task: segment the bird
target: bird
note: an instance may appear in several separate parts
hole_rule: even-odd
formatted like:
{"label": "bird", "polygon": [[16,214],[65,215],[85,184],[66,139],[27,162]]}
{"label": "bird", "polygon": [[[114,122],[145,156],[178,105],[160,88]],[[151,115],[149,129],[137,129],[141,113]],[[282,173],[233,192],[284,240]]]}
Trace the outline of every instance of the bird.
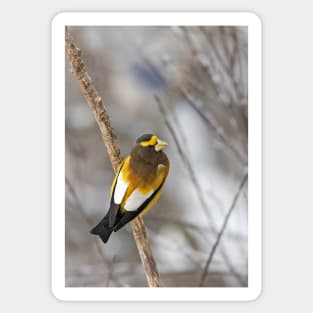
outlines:
{"label": "bird", "polygon": [[129,155],[124,158],[117,170],[111,186],[110,199],[110,205],[107,213],[101,221],[94,227],[90,231],[91,234],[99,236],[104,243],[107,243],[113,231],[116,232],[139,215],[142,216],[156,203],[160,196],[161,190],[169,173],[169,159],[163,150],[168,144],[153,134],[144,134],[136,139],[136,142]]}

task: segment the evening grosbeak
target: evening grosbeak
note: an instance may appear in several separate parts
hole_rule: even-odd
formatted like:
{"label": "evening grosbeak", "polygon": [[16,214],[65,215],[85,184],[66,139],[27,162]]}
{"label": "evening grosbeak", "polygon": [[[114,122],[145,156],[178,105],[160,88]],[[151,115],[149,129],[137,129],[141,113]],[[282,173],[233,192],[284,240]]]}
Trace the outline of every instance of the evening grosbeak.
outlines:
{"label": "evening grosbeak", "polygon": [[117,231],[137,216],[146,213],[159,198],[161,190],[163,186],[169,171],[169,161],[166,155],[162,150],[167,146],[167,143],[159,139],[156,135],[150,134],[145,134],[136,139],[136,144],[129,155],[121,163],[117,171],[111,187],[111,191],[110,206],[108,211],[104,218],[89,232],[100,237],[105,244],[113,231]]}

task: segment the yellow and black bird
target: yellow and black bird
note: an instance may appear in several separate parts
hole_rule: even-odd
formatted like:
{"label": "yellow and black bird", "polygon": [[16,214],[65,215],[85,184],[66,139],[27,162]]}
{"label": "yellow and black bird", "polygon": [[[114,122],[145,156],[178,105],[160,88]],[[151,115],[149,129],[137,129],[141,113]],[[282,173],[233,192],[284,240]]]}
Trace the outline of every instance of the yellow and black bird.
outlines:
{"label": "yellow and black bird", "polygon": [[111,193],[110,208],[105,216],[90,232],[100,237],[105,244],[107,242],[112,232],[117,231],[133,219],[139,215],[144,215],[159,198],[161,190],[169,171],[169,161],[166,155],[162,150],[167,146],[166,142],[159,139],[156,135],[150,134],[145,134],[136,139],[136,144],[129,155],[122,162],[117,171],[111,187]]}

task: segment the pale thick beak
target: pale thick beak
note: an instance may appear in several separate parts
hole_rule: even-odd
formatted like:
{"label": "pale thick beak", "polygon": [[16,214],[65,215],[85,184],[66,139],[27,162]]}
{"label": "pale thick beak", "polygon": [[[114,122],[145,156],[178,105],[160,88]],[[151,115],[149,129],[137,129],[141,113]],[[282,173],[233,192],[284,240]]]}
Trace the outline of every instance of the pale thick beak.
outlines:
{"label": "pale thick beak", "polygon": [[162,150],[168,145],[167,142],[163,141],[159,139],[158,138],[157,143],[155,146],[155,149],[157,152]]}

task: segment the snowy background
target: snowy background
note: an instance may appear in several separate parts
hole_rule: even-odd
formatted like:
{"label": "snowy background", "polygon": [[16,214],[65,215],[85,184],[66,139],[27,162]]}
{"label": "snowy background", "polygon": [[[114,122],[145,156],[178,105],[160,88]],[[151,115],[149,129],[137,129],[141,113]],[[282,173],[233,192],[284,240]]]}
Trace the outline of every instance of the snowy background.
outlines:
{"label": "snowy background", "polygon": [[[155,133],[170,144],[166,151],[171,163],[170,173],[159,201],[144,217],[152,248],[163,283],[167,287],[186,286],[248,286],[247,229],[248,223],[247,204],[247,183],[244,179],[247,172],[248,113],[247,70],[248,53],[247,28],[233,27],[69,27],[70,31],[80,49],[87,69],[108,110],[124,156],[128,154],[138,136],[144,133]],[[89,234],[89,229],[102,218],[108,209],[110,185],[114,176],[99,130],[75,80],[66,63],[66,277],[66,286],[147,286],[139,256],[129,225],[113,235],[105,246],[96,237]],[[212,251],[228,212],[230,213],[225,229],[212,256]],[[211,254],[207,271],[206,265]],[[244,182],[243,188],[238,187]]]}

